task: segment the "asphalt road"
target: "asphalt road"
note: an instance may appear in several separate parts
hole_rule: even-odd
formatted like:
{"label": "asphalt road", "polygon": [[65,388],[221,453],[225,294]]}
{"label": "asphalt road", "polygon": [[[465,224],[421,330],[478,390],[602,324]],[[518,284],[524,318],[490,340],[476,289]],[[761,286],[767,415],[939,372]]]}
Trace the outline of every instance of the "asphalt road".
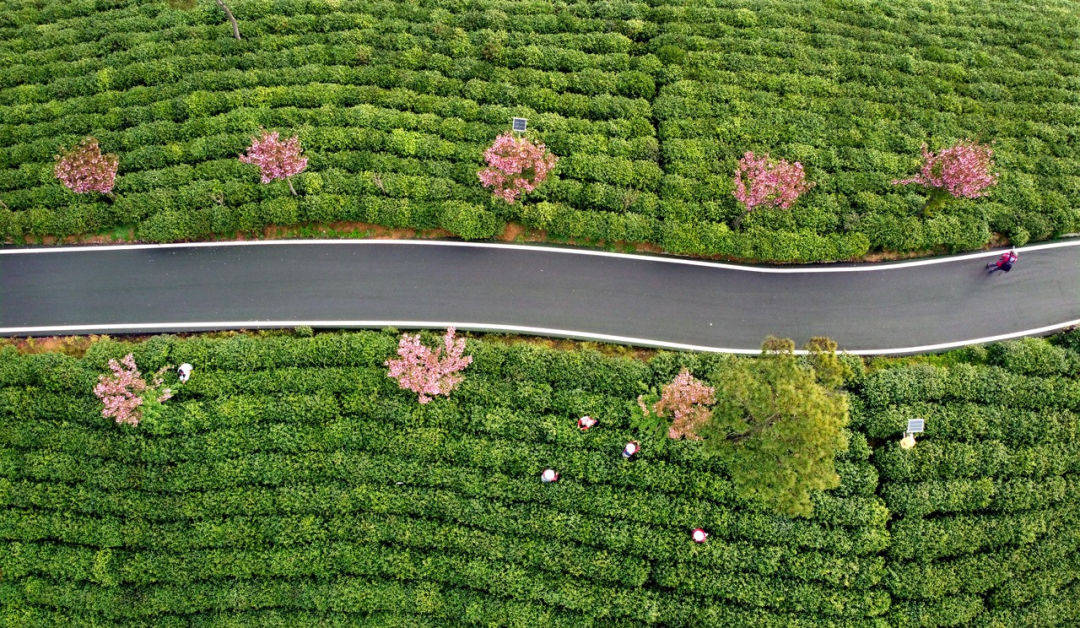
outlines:
{"label": "asphalt road", "polygon": [[704,349],[756,351],[766,334],[792,337],[800,344],[815,334],[833,337],[845,351],[897,353],[1014,334],[1045,333],[1052,327],[1080,321],[1080,239],[1019,249],[1020,259],[1011,273],[986,274],[984,266],[996,253],[873,266],[761,269],[642,256],[594,254],[572,249],[405,241],[364,241],[280,242],[239,245],[50,248],[31,253],[0,249],[0,335],[37,335],[177,331],[225,328],[288,327],[300,324],[322,327],[442,326],[451,322],[464,329],[490,329]]}

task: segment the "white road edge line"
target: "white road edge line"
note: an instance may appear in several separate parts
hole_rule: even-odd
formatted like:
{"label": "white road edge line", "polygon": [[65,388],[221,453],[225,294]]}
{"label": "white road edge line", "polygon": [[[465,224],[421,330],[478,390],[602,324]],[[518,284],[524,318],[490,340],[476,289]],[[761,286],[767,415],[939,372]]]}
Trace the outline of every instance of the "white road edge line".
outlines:
{"label": "white road edge line", "polygon": [[[0,328],[0,335],[33,335],[41,333],[88,331],[177,329],[181,330],[218,329],[288,328],[300,326],[327,328],[444,328],[453,327],[464,330],[484,332],[513,332],[549,336],[557,336],[651,347],[716,353],[753,354],[761,353],[759,348],[726,348],[578,331],[526,326],[469,322],[427,321],[332,320],[318,321],[240,321],[145,323],[19,327]],[[1024,336],[1044,334],[1066,328],[1080,325],[1080,318],[1058,324],[992,336],[945,343],[885,349],[840,349],[844,353],[855,355],[892,355],[927,352],[1000,341]],[[805,350],[797,350],[797,354],[806,354]]]}
{"label": "white road edge line", "polygon": [[[156,249],[202,248],[243,246],[342,245],[382,245],[439,246],[502,249],[616,258],[637,261],[658,262],[738,271],[781,274],[798,274],[860,272],[899,269],[999,256],[1002,250],[984,251],[953,256],[939,257],[903,262],[792,268],[755,266],[651,255],[630,254],[596,250],[486,242],[471,242],[427,240],[304,239],[270,240],[121,245],[24,248],[12,249],[0,249],[0,255],[8,255]],[[1080,238],[1068,240],[1013,248],[1020,253],[1059,248],[1080,246]]]}

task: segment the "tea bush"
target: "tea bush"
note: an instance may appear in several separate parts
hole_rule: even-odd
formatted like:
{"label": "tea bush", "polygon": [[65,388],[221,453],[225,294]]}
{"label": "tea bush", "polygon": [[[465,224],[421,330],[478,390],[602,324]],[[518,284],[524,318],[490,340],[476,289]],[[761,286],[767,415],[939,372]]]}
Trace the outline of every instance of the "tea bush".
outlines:
{"label": "tea bush", "polygon": [[[987,353],[1010,370],[990,365],[960,363],[948,368],[919,364],[887,367],[865,378],[853,414],[853,422],[882,444],[874,448],[873,459],[881,479],[879,493],[892,515],[886,562],[889,574],[882,581],[894,600],[887,617],[893,624],[958,625],[971,623],[999,625],[1070,623],[1080,617],[1076,584],[1080,575],[1080,429],[1078,384],[1069,366],[1080,355],[1039,339],[1028,339],[990,347]],[[926,430],[912,451],[901,450],[897,442],[909,418],[926,418]]]}
{"label": "tea bush", "polygon": [[[7,623],[312,622],[441,624],[463,622],[575,625],[591,622],[703,624],[1069,624],[1080,620],[1076,583],[1080,572],[1080,417],[1075,396],[1042,397],[1039,391],[1076,389],[1072,373],[1054,369],[1078,355],[1059,341],[1032,375],[1026,359],[1003,361],[1016,371],[972,359],[945,369],[910,359],[857,364],[849,383],[853,411],[849,449],[836,460],[841,487],[815,496],[812,516],[790,519],[739,498],[721,459],[691,441],[649,440],[633,462],[618,453],[631,437],[630,410],[637,395],[670,379],[682,367],[721,375],[735,357],[661,352],[647,362],[470,338],[465,352],[475,357],[457,391],[423,406],[387,376],[383,362],[395,353],[396,333],[306,333],[294,336],[157,337],[135,344],[104,340],[91,344],[84,357],[0,349],[0,568],[0,612]],[[130,429],[103,419],[91,389],[108,360],[131,351],[142,370],[189,361],[196,371],[159,416]],[[925,416],[927,429],[913,450],[902,452],[896,442],[909,417]],[[561,471],[559,483],[542,485],[538,473],[547,466]],[[691,543],[688,531],[700,525],[710,532],[707,544]],[[582,413],[600,419],[588,433],[575,427]],[[1009,345],[984,352],[990,356],[1032,352]]]}
{"label": "tea bush", "polygon": [[[28,7],[14,0],[0,0],[0,240],[92,233],[134,225],[141,240],[174,241],[313,222],[356,221],[423,229],[443,226],[464,237],[489,237],[514,220],[558,238],[652,243],[675,253],[800,262],[853,258],[871,251],[962,250],[983,247],[997,231],[1018,244],[1080,230],[1080,157],[1076,135],[1078,73],[1071,46],[1080,18],[1066,0],[960,2],[944,20],[935,6],[821,6],[801,0],[771,0],[747,8],[697,0],[579,2],[557,5],[485,0],[461,6],[437,2],[409,5],[383,0],[248,2],[233,7],[245,39],[236,41],[217,7],[122,0],[101,5],[51,0]],[[920,214],[925,192],[889,181],[915,173],[922,141],[935,146],[970,137],[992,143],[1002,177],[989,198],[957,201],[929,218]],[[515,115],[529,119],[529,127],[561,160],[552,177],[520,206],[494,201],[475,179],[483,151]],[[816,187],[787,210],[741,211],[732,194],[734,163],[748,149],[803,163]],[[299,135],[310,165],[297,179],[300,207],[294,211],[284,182],[263,185],[235,159],[262,126]],[[121,159],[113,198],[74,196],[52,177],[52,156],[88,134]]]}

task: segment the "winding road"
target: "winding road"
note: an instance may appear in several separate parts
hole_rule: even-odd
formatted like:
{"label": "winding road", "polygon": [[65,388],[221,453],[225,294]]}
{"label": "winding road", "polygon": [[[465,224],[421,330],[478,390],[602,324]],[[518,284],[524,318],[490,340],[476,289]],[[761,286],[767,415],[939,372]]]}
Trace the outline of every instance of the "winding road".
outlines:
{"label": "winding road", "polygon": [[1043,334],[1080,323],[1080,238],[1019,248],[1020,259],[1012,272],[987,274],[983,266],[1001,251],[895,263],[798,267],[754,267],[670,257],[618,254],[585,249],[422,240],[309,240],[0,249],[0,336],[99,333],[137,333],[271,327],[440,327],[550,335],[680,349],[756,353],[764,335],[792,336],[800,345],[813,335],[829,335],[848,353],[893,354],[929,351],[1025,335]]}

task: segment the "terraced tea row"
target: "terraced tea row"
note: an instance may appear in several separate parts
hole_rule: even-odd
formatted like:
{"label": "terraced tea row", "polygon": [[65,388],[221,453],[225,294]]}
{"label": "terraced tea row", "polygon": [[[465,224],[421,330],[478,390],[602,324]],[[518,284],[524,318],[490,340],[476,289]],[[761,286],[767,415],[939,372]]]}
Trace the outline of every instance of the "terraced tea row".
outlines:
{"label": "terraced tea row", "polygon": [[[748,9],[701,2],[544,4],[493,0],[462,6],[361,1],[248,3],[235,7],[245,38],[234,40],[215,5],[179,11],[161,3],[116,2],[105,9],[83,2],[11,7],[0,20],[0,201],[0,238],[97,232],[134,224],[142,240],[169,241],[313,222],[351,221],[423,229],[441,227],[468,238],[496,237],[510,220],[559,238],[653,243],[673,252],[788,261],[842,260],[876,250],[978,249],[999,231],[1018,244],[1080,229],[1080,172],[1076,147],[1080,63],[1071,44],[1080,23],[1066,1],[963,3],[944,16],[923,7],[818,7],[799,0],[775,0]],[[926,191],[890,183],[915,173],[922,142],[937,149],[964,138],[991,143],[1002,178],[988,199],[957,200],[938,213],[923,213]],[[513,116],[528,117],[530,129],[561,159],[551,178],[522,204],[495,200],[476,180],[481,154]],[[751,149],[802,163],[814,188],[789,209],[745,209],[732,195],[735,160]],[[74,198],[52,178],[52,155],[89,133],[121,158],[115,201]],[[261,186],[235,158],[260,126],[298,133],[310,159],[309,170],[298,176],[299,201],[279,185]]]}
{"label": "terraced tea row", "polygon": [[[653,364],[477,343],[469,377],[451,399],[420,406],[386,377],[381,351],[393,348],[393,336],[369,333],[299,339],[155,342],[136,351],[142,361],[164,358],[199,363],[199,372],[171,403],[167,420],[122,433],[101,420],[92,396],[72,394],[97,378],[92,361],[122,347],[98,345],[87,360],[6,354],[0,370],[0,412],[29,428],[4,421],[2,454],[5,506],[0,532],[14,550],[2,567],[12,578],[5,601],[9,609],[70,609],[73,618],[90,609],[103,621],[182,617],[229,609],[320,610],[331,588],[370,578],[395,583],[399,592],[419,582],[476,606],[475,598],[500,600],[512,617],[549,616],[565,621],[595,619],[698,623],[709,619],[787,621],[813,616],[859,617],[881,613],[888,596],[871,588],[882,578],[885,512],[876,496],[865,443],[842,466],[844,489],[820,499],[814,519],[794,521],[757,510],[738,499],[709,456],[684,443],[659,441],[638,460],[625,463],[617,453],[631,431],[626,417],[632,398],[599,392],[619,382],[633,390],[658,371],[698,361],[694,356]],[[688,546],[685,520],[708,526],[714,539],[702,548]],[[584,434],[574,424],[583,410],[601,417],[601,426]],[[289,587],[313,577],[318,583],[301,599],[281,597]],[[548,464],[561,468],[563,480],[545,487],[535,477]],[[246,603],[227,605],[220,588],[249,591]],[[365,603],[356,600],[341,609],[365,614]],[[443,617],[437,605],[422,611],[428,618]]]}
{"label": "terraced tea row", "polygon": [[[990,354],[989,360],[1009,367],[956,364],[945,370],[917,363],[873,374],[864,383],[856,420],[872,438],[896,437],[908,418],[926,417],[926,437],[911,452],[885,446],[875,450],[872,461],[881,475],[880,494],[893,517],[886,561],[890,571],[883,581],[894,598],[889,617],[898,624],[919,623],[924,625],[1066,623],[1080,611],[1076,598],[1080,542],[1080,508],[1076,499],[1080,485],[1080,421],[1076,396],[1077,354],[1031,338]],[[1017,373],[1035,370],[1058,377],[1023,376]],[[969,351],[985,360],[986,351]]]}
{"label": "terraced tea row", "polygon": [[[659,353],[648,362],[471,339],[465,379],[450,396],[422,405],[385,375],[397,338],[387,332],[346,334],[237,336],[228,339],[158,337],[133,345],[98,340],[83,358],[0,349],[0,532],[9,550],[0,561],[3,616],[28,621],[134,621],[214,623],[223,619],[321,621],[636,622],[690,625],[713,622],[808,624],[835,622],[939,625],[1075,621],[1080,532],[1080,458],[1075,335],[952,354],[948,368],[917,360],[848,361],[854,411],[849,450],[837,459],[840,487],[815,496],[812,517],[788,519],[738,496],[722,460],[694,442],[642,437],[630,423],[636,395],[684,368],[700,373],[728,373],[740,359],[713,355]],[[197,370],[160,415],[131,428],[103,419],[91,390],[107,359],[130,351],[147,372],[164,363],[190,362]],[[895,439],[914,415],[927,418],[927,430],[913,450],[900,450]],[[644,443],[640,455],[628,462],[618,452],[631,437]],[[544,467],[558,468],[562,479],[548,486],[537,479]],[[688,530],[699,525],[711,534],[704,544],[691,543]],[[584,432],[575,423],[582,413],[599,418],[598,425]]]}

